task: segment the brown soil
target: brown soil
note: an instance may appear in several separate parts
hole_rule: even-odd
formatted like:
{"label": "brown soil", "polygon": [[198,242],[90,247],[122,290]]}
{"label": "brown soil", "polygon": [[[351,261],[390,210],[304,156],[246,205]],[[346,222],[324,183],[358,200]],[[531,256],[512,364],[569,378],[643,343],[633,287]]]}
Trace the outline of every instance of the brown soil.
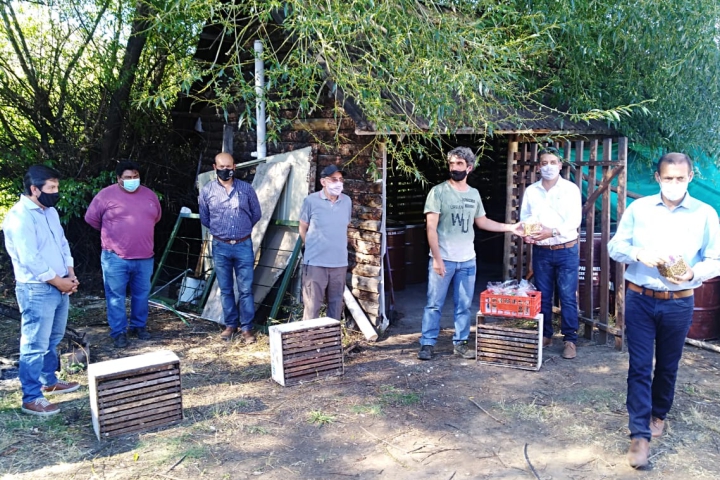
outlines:
{"label": "brown soil", "polygon": [[[361,343],[345,357],[345,375],[285,389],[270,379],[268,338],[261,334],[257,345],[246,346],[239,340],[227,344],[219,340],[220,327],[210,322],[192,321],[189,326],[168,312],[152,311],[149,327],[156,337],[147,343],[134,340],[125,352],[112,349],[104,325],[104,310],[76,301],[71,323],[91,336],[93,362],[160,349],[173,350],[181,359],[185,419],[177,426],[100,442],[92,431],[87,388],[55,399],[64,411],[48,421],[20,415],[18,381],[0,381],[0,473],[5,478],[36,479],[104,478],[229,479],[344,479],[569,479],[636,478],[659,479],[718,478],[720,474],[720,355],[687,346],[680,370],[675,404],[667,422],[667,435],[651,443],[652,467],[643,473],[632,470],[624,461],[628,443],[624,402],[627,355],[593,342],[581,341],[574,361],[560,359],[560,342],[546,350],[544,366],[536,372],[482,365],[452,355],[449,331],[443,331],[436,358],[426,363],[416,360],[418,323],[401,319],[378,344]],[[18,322],[0,318],[2,357],[18,350]],[[87,386],[86,374],[71,377]]]}

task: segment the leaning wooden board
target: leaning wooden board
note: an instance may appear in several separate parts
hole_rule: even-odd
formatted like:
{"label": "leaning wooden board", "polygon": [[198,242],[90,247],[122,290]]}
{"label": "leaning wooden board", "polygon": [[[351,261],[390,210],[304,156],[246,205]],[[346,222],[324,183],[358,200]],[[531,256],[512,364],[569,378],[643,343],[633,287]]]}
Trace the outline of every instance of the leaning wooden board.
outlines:
{"label": "leaning wooden board", "polygon": [[88,368],[88,374],[93,427],[98,439],[108,438],[130,433],[134,433],[176,423],[183,419],[180,371],[179,358],[172,351],[162,350],[151,353],[90,364]]}
{"label": "leaning wooden board", "polygon": [[328,376],[343,375],[343,357],[340,322],[334,319],[324,317],[321,318],[273,326],[269,327],[269,335],[272,371],[272,378],[283,386],[290,386]]}
{"label": "leaning wooden board", "polygon": [[[515,328],[511,326],[519,320],[515,318],[487,317],[481,312],[477,312],[476,341],[477,363],[538,371],[542,364],[542,345],[543,315],[539,314],[533,319],[529,319],[533,324],[532,328]],[[489,323],[488,319],[493,319]]]}

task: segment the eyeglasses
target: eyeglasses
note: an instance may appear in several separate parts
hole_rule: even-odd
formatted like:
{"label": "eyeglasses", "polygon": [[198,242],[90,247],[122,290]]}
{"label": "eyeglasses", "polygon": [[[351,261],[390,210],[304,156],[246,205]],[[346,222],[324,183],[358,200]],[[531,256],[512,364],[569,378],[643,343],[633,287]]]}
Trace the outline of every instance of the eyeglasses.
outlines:
{"label": "eyeglasses", "polygon": [[333,177],[325,177],[325,180],[331,183],[342,183],[344,182],[344,178],[340,177],[335,178]]}

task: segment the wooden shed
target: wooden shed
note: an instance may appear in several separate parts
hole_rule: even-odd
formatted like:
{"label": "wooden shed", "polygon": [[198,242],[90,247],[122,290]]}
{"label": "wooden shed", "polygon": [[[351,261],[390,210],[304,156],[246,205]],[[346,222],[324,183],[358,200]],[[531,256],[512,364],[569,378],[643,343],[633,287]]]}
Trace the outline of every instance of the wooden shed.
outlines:
{"label": "wooden shed", "polygon": [[[497,124],[491,138],[482,131],[461,130],[441,137],[439,143],[446,147],[436,151],[432,158],[416,159],[428,181],[424,184],[394,172],[393,161],[384,142],[403,142],[402,138],[390,132],[378,132],[352,100],[352,93],[333,88],[325,91],[322,108],[307,116],[299,116],[297,110],[285,110],[281,116],[291,120],[290,127],[282,131],[278,140],[267,144],[267,156],[311,147],[310,193],[320,187],[315,174],[329,164],[341,165],[346,172],[345,192],[353,199],[353,222],[348,235],[350,263],[348,285],[371,321],[378,327],[387,326],[385,293],[388,267],[383,254],[393,247],[389,234],[398,225],[424,225],[422,209],[427,191],[432,185],[448,178],[443,156],[455,146],[487,145],[469,182],[480,190],[489,217],[498,221],[517,221],[524,187],[536,179],[537,138],[549,139],[564,148],[566,158],[573,161],[573,165],[567,164],[563,174],[574,179],[590,196],[587,229],[592,232],[596,225],[593,205],[600,196],[602,213],[599,225],[605,246],[610,230],[609,184],[614,180],[618,196],[618,219],[624,207],[623,179],[627,142],[603,122],[573,122],[527,110],[514,115],[517,121]],[[239,130],[234,112],[225,113],[200,102],[180,99],[174,113],[175,126],[180,136],[197,139],[197,148],[207,170],[216,152],[231,148],[237,163],[251,162],[257,147],[256,132]],[[528,274],[530,250],[520,241],[507,234],[487,235],[477,234],[476,247],[480,259],[502,260],[506,278],[519,278]],[[223,50],[223,43],[232,41],[214,25],[207,25],[201,34],[196,55],[199,60],[209,61]],[[588,322],[598,326],[591,313],[594,308],[581,300]],[[600,296],[602,307],[608,307],[607,292]],[[603,247],[602,266],[610,261]],[[424,267],[413,266],[415,272],[426,272],[426,259]],[[590,266],[595,255],[590,241]],[[417,275],[409,275],[411,281],[423,280]],[[609,268],[602,268],[602,276],[609,275]],[[279,28],[272,34],[280,37],[283,32]],[[204,133],[197,132],[198,120]],[[608,324],[607,315],[600,323]],[[250,46],[255,39],[247,38]],[[411,265],[417,259],[409,258]]]}

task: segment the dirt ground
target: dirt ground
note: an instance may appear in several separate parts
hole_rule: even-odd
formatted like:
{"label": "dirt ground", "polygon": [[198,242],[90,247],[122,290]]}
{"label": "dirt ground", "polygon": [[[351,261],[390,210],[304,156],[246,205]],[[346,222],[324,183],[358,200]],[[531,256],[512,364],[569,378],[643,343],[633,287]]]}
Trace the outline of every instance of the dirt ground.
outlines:
{"label": "dirt ground", "polygon": [[[156,336],[149,342],[133,341],[126,351],[113,350],[105,333],[104,310],[75,299],[70,325],[89,332],[93,362],[169,348],[181,358],[184,421],[168,428],[98,442],[91,426],[86,374],[70,377],[86,386],[77,392],[55,398],[63,412],[47,421],[19,414],[20,393],[18,380],[0,381],[0,472],[2,478],[33,479],[193,479],[202,477],[216,479],[463,479],[673,479],[720,478],[720,355],[687,346],[679,374],[675,405],[668,418],[666,436],[651,443],[651,469],[636,472],[626,465],[627,418],[624,406],[627,356],[603,345],[581,340],[577,359],[570,361],[560,358],[561,342],[546,350],[544,364],[539,372],[481,365],[452,355],[451,330],[444,330],[433,361],[421,362],[416,359],[419,319],[413,315],[400,319],[377,344],[361,343],[345,356],[345,375],[287,388],[272,382],[268,338],[261,334],[257,345],[246,346],[239,340],[229,344],[219,341],[219,325],[195,320],[188,326],[167,312],[152,310],[149,326]],[[0,355],[6,357],[18,350],[18,322],[0,316]]]}

